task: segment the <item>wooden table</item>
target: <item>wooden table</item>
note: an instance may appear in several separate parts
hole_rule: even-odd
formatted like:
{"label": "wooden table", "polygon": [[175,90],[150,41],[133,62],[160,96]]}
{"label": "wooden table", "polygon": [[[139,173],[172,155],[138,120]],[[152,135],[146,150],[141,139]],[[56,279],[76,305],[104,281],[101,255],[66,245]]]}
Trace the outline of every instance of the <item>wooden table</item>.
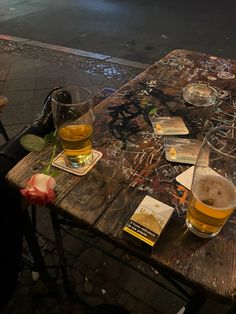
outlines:
{"label": "wooden table", "polygon": [[[188,138],[202,138],[204,123],[210,119],[213,126],[224,124],[231,125],[235,122],[236,100],[236,63],[231,60],[226,60],[201,53],[182,50],[175,50],[150,67],[96,107],[96,114],[94,138],[94,148],[102,152],[104,156],[89,173],[82,178],[61,170],[56,178],[56,187],[57,199],[50,207],[53,213],[60,213],[67,216],[80,225],[89,229],[151,265],[165,275],[184,283],[193,288],[196,293],[188,309],[189,314],[197,312],[206,297],[214,297],[222,301],[233,301],[236,294],[236,222],[234,214],[218,235],[210,240],[201,239],[188,232],[185,225],[186,201],[185,197],[188,191],[179,185],[175,180],[176,176],[187,169],[189,165],[168,162],[164,157],[163,137],[154,135],[148,113],[155,108],[157,115],[182,116],[189,130]],[[175,208],[173,216],[154,249],[150,254],[128,243],[123,236],[122,229],[143,198],[147,194]],[[49,160],[50,152],[46,149],[39,154],[30,153],[11,170],[7,177],[10,184],[17,188],[22,188],[32,173],[40,172],[44,164]],[[219,98],[217,105],[206,108],[198,108],[185,103],[182,97],[182,87],[191,82],[200,82],[209,84],[218,90]]]}

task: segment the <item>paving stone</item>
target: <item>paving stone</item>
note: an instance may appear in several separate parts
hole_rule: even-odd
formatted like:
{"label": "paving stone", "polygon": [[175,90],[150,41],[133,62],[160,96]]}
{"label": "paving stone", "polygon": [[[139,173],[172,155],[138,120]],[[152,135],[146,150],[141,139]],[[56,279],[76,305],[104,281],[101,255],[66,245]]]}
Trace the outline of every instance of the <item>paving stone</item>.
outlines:
{"label": "paving stone", "polygon": [[48,89],[46,88],[53,89],[55,87],[60,86],[64,86],[66,81],[64,75],[63,77],[57,76],[59,77],[52,78],[44,76],[39,76],[36,78],[35,85],[35,89]]}
{"label": "paving stone", "polygon": [[143,297],[143,302],[144,302],[150,306],[151,308],[163,311],[166,313],[173,313],[177,312],[177,309],[182,307],[181,306],[183,305],[183,301],[176,297],[172,294],[168,292],[156,285],[153,289],[148,289],[148,290],[144,298]]}
{"label": "paving stone", "polygon": [[92,307],[93,306],[94,306],[104,303],[104,302],[103,298],[98,296],[92,295],[83,295],[83,298],[82,299],[88,304]]}
{"label": "paving stone", "polygon": [[73,268],[80,271],[81,273],[85,274],[86,272],[87,266],[82,262],[81,262],[78,258],[74,264],[73,263]]}
{"label": "paving stone", "polygon": [[0,81],[5,81],[8,75],[9,69],[8,70],[6,69],[1,69],[0,72]]}
{"label": "paving stone", "polygon": [[33,314],[35,305],[32,299],[28,296],[17,296],[17,298],[16,299],[12,299],[3,310],[1,313],[4,314],[29,314],[29,313]]}
{"label": "paving stone", "polygon": [[0,47],[3,52],[13,53],[28,58],[33,58],[44,62],[48,62],[52,64],[58,64],[64,66],[68,66],[74,69],[79,69],[88,73],[93,74],[102,74],[108,79],[114,78],[118,80],[124,80],[125,77],[128,80],[140,73],[142,69],[133,68],[101,60],[98,60],[90,58],[67,54],[59,51],[54,51],[44,48],[39,47],[35,47],[26,43],[21,43],[11,42],[11,43],[1,40]]}
{"label": "paving stone", "polygon": [[117,261],[114,260],[114,259],[107,257],[106,260],[107,265],[103,268],[104,276],[109,280],[115,280],[120,276],[121,268],[121,264]]}
{"label": "paving stone", "polygon": [[29,80],[15,79],[10,79],[12,80],[7,80],[6,84],[5,82],[4,90],[7,91],[16,91],[33,90],[35,87],[35,81],[31,79],[32,80],[27,79]]}
{"label": "paving stone", "polygon": [[26,64],[24,61],[24,59],[19,57],[19,59],[20,59],[18,63],[15,63],[10,67],[8,75],[8,79],[17,79],[28,78],[33,79],[37,77],[38,75],[38,66],[39,65],[35,64],[35,60],[33,63],[28,60]]}
{"label": "paving stone", "polygon": [[118,294],[116,299],[119,305],[120,304],[122,306],[124,306],[126,308],[129,303],[131,302],[132,296],[128,293],[126,291],[120,290],[119,294]]}
{"label": "paving stone", "polygon": [[99,269],[100,265],[101,266],[103,259],[103,253],[94,248],[89,248],[82,253],[81,253],[80,257],[80,261],[83,262],[86,266],[95,270],[95,269]]}
{"label": "paving stone", "polygon": [[94,291],[95,292],[93,292],[95,296],[103,297],[102,296],[104,295],[104,291],[107,291],[105,289],[100,286],[95,286]]}
{"label": "paving stone", "polygon": [[[46,254],[44,256],[45,265],[49,267],[54,266],[58,266],[59,264],[59,259],[57,255],[53,254],[48,254],[46,251]],[[44,252],[43,249],[42,252]]]}
{"label": "paving stone", "polygon": [[113,255],[122,260],[123,258],[124,260],[124,258],[127,254],[123,251],[118,248],[115,248],[112,253]]}
{"label": "paving stone", "polygon": [[44,239],[46,238],[44,238],[40,235],[38,233],[37,240],[39,245],[41,249],[42,248],[46,245],[47,241]]}
{"label": "paving stone", "polygon": [[120,291],[120,287],[118,286],[116,282],[112,281],[106,281],[105,283],[101,285],[101,289],[105,289],[112,297],[116,297],[119,291]]}
{"label": "paving stone", "polygon": [[34,90],[33,97],[33,101],[32,101],[34,105],[36,105],[40,107],[40,106],[42,107],[46,98],[47,97],[49,93],[52,89],[51,87],[47,88],[38,90]]}
{"label": "paving stone", "polygon": [[85,281],[85,277],[81,272],[77,270],[73,270],[73,271],[72,275],[74,280],[76,284],[77,285],[81,284]]}
{"label": "paving stone", "polygon": [[29,295],[31,287],[30,289],[29,285],[27,288],[27,286],[23,286],[19,288],[18,293],[20,295],[24,295],[22,296],[26,295],[25,296]]}
{"label": "paving stone", "polygon": [[52,242],[56,241],[55,240],[54,233],[52,228],[51,221],[50,213],[48,209],[44,207],[37,207],[37,229],[38,233],[44,237],[44,238],[49,240]]}
{"label": "paving stone", "polygon": [[170,312],[162,311],[159,309],[155,309],[155,310],[151,308],[151,307],[146,304],[142,302],[137,300],[134,309],[133,308],[132,313],[137,314],[168,314],[173,314],[177,312]]}
{"label": "paving stone", "polygon": [[92,294],[94,289],[93,285],[92,285],[91,281],[89,281],[85,279],[83,286],[83,290],[85,294]]}
{"label": "paving stone", "polygon": [[124,265],[122,265],[122,270],[121,268],[120,276],[118,278],[117,282],[119,286],[123,289],[127,289],[126,288],[127,283],[130,279],[131,274],[128,268]]}
{"label": "paving stone", "polygon": [[[19,109],[18,108],[18,104],[17,106],[13,106],[9,108],[5,108],[8,109],[5,111],[4,109],[4,123],[9,125],[11,120],[13,115],[17,120],[19,124],[27,124],[34,120],[38,114],[41,110],[41,105],[40,108],[33,107],[32,104],[21,104],[20,106],[19,104],[20,110]],[[19,110],[20,111],[20,114],[19,116]],[[17,117],[17,113],[18,111],[18,115]]]}
{"label": "paving stone", "polygon": [[[1,120],[6,130],[9,137],[10,138],[11,138],[15,135],[22,130],[22,128],[26,126],[27,124],[28,123],[16,124],[13,125],[6,123],[4,115],[4,113],[1,113]],[[0,145],[4,144],[5,142],[5,138],[4,140],[3,136],[0,136]]]}
{"label": "paving stone", "polygon": [[97,272],[95,277],[93,281],[95,286],[100,286],[104,284],[107,280],[104,276],[103,272]]}
{"label": "paving stone", "polygon": [[36,282],[32,287],[32,293],[35,295],[40,295],[38,296],[45,295],[48,293],[48,290],[44,283],[40,280]]}
{"label": "paving stone", "polygon": [[1,81],[0,82],[0,91],[1,95],[3,95],[2,92],[3,88],[5,84],[5,82]]}
{"label": "paving stone", "polygon": [[19,280],[20,284],[23,288],[25,286],[27,287],[33,285],[33,281],[31,276],[31,272],[28,268],[24,270],[20,273]]}
{"label": "paving stone", "polygon": [[67,265],[70,267],[72,267],[77,260],[78,259],[71,254],[67,254],[66,261]]}
{"label": "paving stone", "polygon": [[91,269],[87,267],[85,274],[85,275],[89,280],[93,281],[96,276],[97,270]]}
{"label": "paving stone", "polygon": [[147,278],[145,281],[145,278],[141,275],[136,272],[132,271],[132,278],[131,275],[129,281],[128,279],[124,288],[131,294],[140,299],[143,299],[147,291],[147,284],[146,286]]}
{"label": "paving stone", "polygon": [[78,257],[81,253],[84,247],[84,246],[83,242],[69,234],[66,234],[63,239],[63,243],[64,249],[74,256],[74,257]]}
{"label": "paving stone", "polygon": [[[34,91],[33,89],[23,90],[13,90],[15,91],[6,90],[4,85],[4,87],[2,91],[2,93],[4,96],[8,98],[8,103],[6,107],[5,106],[4,111],[8,109],[11,113],[11,109],[14,108],[15,111],[17,107],[18,108],[17,112],[19,113],[21,108],[19,107],[26,105],[31,105],[32,107],[33,101],[33,97]],[[15,119],[15,115],[11,116],[11,121],[14,121]]]}
{"label": "paving stone", "polygon": [[87,311],[86,311],[85,307],[80,304],[72,304],[71,308],[72,310],[73,311],[69,314],[86,314]]}
{"label": "paving stone", "polygon": [[50,241],[46,241],[46,242],[43,248],[44,251],[51,253],[56,249],[55,243]]}
{"label": "paving stone", "polygon": [[107,241],[103,240],[104,239],[99,239],[98,243],[99,247],[102,247],[100,248],[106,252],[110,252],[109,253],[114,251],[115,248],[114,245],[113,245]]}

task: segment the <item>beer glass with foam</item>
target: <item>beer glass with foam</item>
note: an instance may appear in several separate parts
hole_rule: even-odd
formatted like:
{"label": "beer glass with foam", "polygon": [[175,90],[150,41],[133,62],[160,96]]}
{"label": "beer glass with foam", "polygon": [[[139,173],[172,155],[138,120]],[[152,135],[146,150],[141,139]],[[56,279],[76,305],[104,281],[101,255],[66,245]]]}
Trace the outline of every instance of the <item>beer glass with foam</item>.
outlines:
{"label": "beer glass with foam", "polygon": [[188,204],[186,222],[188,229],[198,236],[205,238],[211,238],[218,234],[236,207],[236,127],[222,126],[221,127],[213,128],[207,132],[203,141],[202,146],[195,165],[190,197]]}
{"label": "beer glass with foam", "polygon": [[92,147],[93,125],[94,117],[92,96],[90,91],[84,87],[74,86],[70,86],[55,90],[52,96],[52,107],[54,123],[61,142],[65,157],[68,165],[73,168],[77,168],[82,167],[88,164],[92,161]]}

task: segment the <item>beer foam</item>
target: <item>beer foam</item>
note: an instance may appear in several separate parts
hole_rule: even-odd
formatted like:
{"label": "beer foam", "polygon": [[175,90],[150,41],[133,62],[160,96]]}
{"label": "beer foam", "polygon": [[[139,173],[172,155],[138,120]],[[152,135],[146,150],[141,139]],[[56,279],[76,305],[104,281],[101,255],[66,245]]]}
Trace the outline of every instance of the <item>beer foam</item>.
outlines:
{"label": "beer foam", "polygon": [[194,185],[194,196],[198,198],[202,202],[211,207],[218,209],[227,209],[235,207],[236,201],[236,189],[234,185],[224,177],[217,175],[207,175],[205,176],[201,176]]}

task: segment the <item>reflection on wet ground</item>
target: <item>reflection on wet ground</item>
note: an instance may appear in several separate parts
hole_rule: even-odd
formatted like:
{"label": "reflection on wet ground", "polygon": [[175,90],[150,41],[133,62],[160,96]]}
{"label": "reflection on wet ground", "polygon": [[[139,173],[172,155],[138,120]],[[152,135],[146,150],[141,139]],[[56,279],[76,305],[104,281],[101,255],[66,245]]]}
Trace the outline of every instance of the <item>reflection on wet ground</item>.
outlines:
{"label": "reflection on wet ground", "polygon": [[123,65],[93,58],[85,57],[68,53],[60,51],[51,50],[21,42],[17,42],[11,41],[0,40],[0,48],[3,52],[16,54],[24,57],[38,59],[42,59],[48,62],[55,62],[62,66],[69,66],[75,69],[80,69],[89,74],[102,74],[108,79],[112,78],[121,81],[129,81],[133,77],[140,73],[140,69],[128,67]]}

